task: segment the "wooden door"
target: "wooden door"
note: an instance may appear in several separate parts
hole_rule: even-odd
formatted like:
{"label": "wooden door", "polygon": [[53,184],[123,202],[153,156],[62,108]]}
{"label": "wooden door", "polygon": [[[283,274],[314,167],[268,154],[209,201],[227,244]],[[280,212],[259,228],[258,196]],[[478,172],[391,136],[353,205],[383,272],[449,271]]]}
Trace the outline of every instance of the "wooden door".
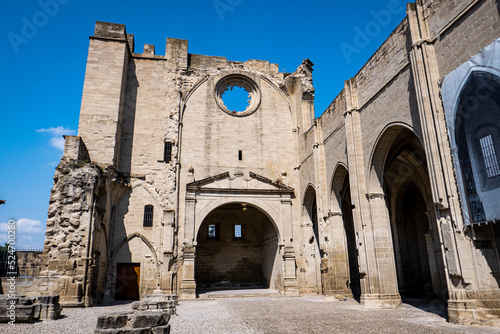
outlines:
{"label": "wooden door", "polygon": [[115,300],[139,300],[140,272],[140,263],[118,263],[117,266],[116,284],[115,295]]}

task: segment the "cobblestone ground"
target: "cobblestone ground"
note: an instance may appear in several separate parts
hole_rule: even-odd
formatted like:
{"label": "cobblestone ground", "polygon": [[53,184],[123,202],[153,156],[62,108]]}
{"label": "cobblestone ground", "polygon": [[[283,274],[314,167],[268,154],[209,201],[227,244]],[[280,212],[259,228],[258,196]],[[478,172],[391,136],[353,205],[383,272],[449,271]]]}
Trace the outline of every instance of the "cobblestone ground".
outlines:
{"label": "cobblestone ground", "polygon": [[[361,307],[356,301],[334,301],[319,297],[273,298],[267,297],[256,297],[254,298],[226,298],[210,300],[181,301],[178,307],[178,316],[171,318],[172,334],[183,333],[187,334],[258,333],[280,334],[303,333],[381,333],[385,334],[398,333],[426,333],[500,333],[500,328],[459,326],[450,324],[442,316],[444,309],[439,305],[417,304],[419,303],[405,304],[396,310],[380,310]],[[0,324],[0,333],[13,334],[35,333],[40,334],[67,333],[72,334],[93,333],[98,315],[121,311],[131,310],[129,303],[119,305],[95,307],[84,309],[64,309],[62,319],[31,324],[18,324],[14,325]]]}

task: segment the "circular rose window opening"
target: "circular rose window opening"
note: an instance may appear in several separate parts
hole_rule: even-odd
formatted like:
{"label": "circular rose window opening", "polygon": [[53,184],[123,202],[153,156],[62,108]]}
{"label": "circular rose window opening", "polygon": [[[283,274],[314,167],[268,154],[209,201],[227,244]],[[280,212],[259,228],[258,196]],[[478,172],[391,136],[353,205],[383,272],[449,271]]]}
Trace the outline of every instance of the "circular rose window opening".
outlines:
{"label": "circular rose window opening", "polygon": [[243,112],[247,109],[250,104],[251,99],[250,98],[249,92],[246,91],[245,88],[235,85],[231,85],[223,92],[222,96],[222,100],[224,104],[228,110],[236,113]]}
{"label": "circular rose window opening", "polygon": [[254,112],[258,107],[260,103],[260,92],[255,82],[251,79],[243,75],[237,74],[232,74],[224,77],[217,82],[215,89],[215,99],[218,105],[224,112],[236,117],[246,116]]}

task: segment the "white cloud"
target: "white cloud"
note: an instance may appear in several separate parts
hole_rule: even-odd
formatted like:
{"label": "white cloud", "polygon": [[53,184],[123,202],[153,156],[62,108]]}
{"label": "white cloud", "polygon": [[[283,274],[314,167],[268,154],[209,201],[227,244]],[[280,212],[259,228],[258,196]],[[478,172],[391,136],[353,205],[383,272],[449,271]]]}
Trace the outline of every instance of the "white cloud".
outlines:
{"label": "white cloud", "polygon": [[63,126],[59,126],[57,127],[53,127],[45,129],[44,128],[35,130],[41,133],[49,133],[53,136],[50,140],[50,144],[54,147],[62,151],[64,150],[64,140],[63,135],[72,135],[76,134],[76,131],[70,129]]}
{"label": "white cloud", "polygon": [[45,228],[42,224],[41,221],[29,219],[27,218],[22,218],[17,220],[16,225],[16,231],[19,231],[20,233],[33,234],[42,234],[45,232]]}
{"label": "white cloud", "polygon": [[[15,244],[13,244],[17,249],[22,248],[43,248],[43,242],[44,238],[45,228],[44,224],[40,221],[26,218],[21,218],[16,221],[15,227]],[[4,245],[8,240],[8,228],[9,224],[6,222],[0,222],[0,245]]]}
{"label": "white cloud", "polygon": [[46,132],[50,133],[54,136],[71,135],[75,134],[77,132],[74,130],[72,130],[63,126],[59,126],[57,127],[52,127],[47,129],[41,128],[43,129],[38,129],[35,131],[40,132]]}
{"label": "white cloud", "polygon": [[50,139],[50,142],[53,147],[57,148],[62,151],[64,150],[65,139],[62,137],[54,137]]}
{"label": "white cloud", "polygon": [[[16,233],[29,234],[43,234],[45,231],[45,227],[43,227],[41,221],[25,218],[21,218],[16,221],[15,228]],[[9,224],[6,222],[2,222],[0,225],[0,233],[7,233]]]}

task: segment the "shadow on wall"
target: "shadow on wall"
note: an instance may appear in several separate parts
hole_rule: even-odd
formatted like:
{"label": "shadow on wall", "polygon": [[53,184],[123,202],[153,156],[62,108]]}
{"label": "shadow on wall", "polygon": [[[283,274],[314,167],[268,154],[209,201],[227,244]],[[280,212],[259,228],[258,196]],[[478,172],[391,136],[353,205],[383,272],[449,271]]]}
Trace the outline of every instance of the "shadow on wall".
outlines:
{"label": "shadow on wall", "polygon": [[[127,237],[124,223],[124,219],[129,211],[130,204],[131,190],[128,190],[119,201],[112,219],[109,244],[110,246],[110,259],[106,276],[110,278],[108,289],[111,289],[107,293],[111,294],[111,299],[127,300],[127,294],[125,290],[128,288],[127,282],[132,280],[131,276],[133,270],[135,269],[121,266],[126,263],[131,263],[132,259],[132,255]],[[135,296],[135,292],[130,293]],[[138,293],[138,286],[137,288],[137,295]]]}
{"label": "shadow on wall", "polygon": [[137,93],[139,86],[136,74],[136,65],[132,60],[129,65],[127,76],[127,88],[122,119],[122,127],[120,143],[120,156],[118,169],[122,173],[129,174],[131,173],[132,151],[134,136],[134,131],[136,114],[137,100]]}

